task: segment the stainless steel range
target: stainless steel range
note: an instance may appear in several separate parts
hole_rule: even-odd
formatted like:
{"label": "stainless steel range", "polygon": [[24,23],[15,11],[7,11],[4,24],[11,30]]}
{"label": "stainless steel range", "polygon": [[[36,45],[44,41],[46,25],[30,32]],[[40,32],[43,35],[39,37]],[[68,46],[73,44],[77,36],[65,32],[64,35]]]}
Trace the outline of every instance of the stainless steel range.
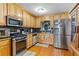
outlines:
{"label": "stainless steel range", "polygon": [[20,30],[18,29],[11,29],[10,34],[10,35],[12,39],[12,55],[15,56],[16,55],[23,50],[27,49],[26,48],[26,35],[22,34]]}
{"label": "stainless steel range", "polygon": [[14,36],[12,38],[12,54],[13,56],[18,55],[16,54],[23,50],[26,49],[26,36],[21,34],[14,34]]}

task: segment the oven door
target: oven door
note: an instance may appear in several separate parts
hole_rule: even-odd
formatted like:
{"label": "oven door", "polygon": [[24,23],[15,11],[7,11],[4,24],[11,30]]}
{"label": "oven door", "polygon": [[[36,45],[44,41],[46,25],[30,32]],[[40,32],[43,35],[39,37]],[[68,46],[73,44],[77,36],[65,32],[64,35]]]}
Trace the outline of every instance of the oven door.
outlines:
{"label": "oven door", "polygon": [[17,53],[26,48],[26,40],[20,40],[22,41],[17,41],[16,44],[16,53]]}
{"label": "oven door", "polygon": [[11,48],[13,48],[12,53],[13,51],[12,55],[14,56],[20,52],[21,51],[25,49],[26,49],[26,40],[25,39],[23,40],[16,40],[18,41],[14,40],[12,42],[13,47]]}

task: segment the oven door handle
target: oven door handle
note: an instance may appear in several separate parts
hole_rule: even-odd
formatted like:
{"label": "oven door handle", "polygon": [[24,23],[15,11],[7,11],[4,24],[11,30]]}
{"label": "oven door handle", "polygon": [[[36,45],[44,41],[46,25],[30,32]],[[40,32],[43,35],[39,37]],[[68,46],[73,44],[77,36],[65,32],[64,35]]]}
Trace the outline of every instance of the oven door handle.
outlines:
{"label": "oven door handle", "polygon": [[20,39],[22,40],[18,40],[15,42],[26,41],[26,39],[25,39]]}

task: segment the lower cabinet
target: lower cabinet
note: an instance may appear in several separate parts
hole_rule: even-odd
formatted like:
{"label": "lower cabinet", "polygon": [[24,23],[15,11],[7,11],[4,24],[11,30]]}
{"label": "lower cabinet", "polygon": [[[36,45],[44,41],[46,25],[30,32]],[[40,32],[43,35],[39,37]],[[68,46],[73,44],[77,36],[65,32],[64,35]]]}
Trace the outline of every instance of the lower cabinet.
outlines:
{"label": "lower cabinet", "polygon": [[32,45],[32,34],[28,34],[27,37],[26,46],[27,44],[27,49],[31,47]]}
{"label": "lower cabinet", "polygon": [[6,45],[2,47],[0,47],[0,56],[10,56],[10,45]]}
{"label": "lower cabinet", "polygon": [[11,42],[9,37],[7,41],[6,37],[3,41],[3,38],[1,42],[0,40],[0,56],[11,56]]}
{"label": "lower cabinet", "polygon": [[37,36],[37,42],[40,43],[51,44],[52,46],[53,42],[53,38],[54,40],[53,34],[49,33],[41,32],[42,33],[38,33]]}

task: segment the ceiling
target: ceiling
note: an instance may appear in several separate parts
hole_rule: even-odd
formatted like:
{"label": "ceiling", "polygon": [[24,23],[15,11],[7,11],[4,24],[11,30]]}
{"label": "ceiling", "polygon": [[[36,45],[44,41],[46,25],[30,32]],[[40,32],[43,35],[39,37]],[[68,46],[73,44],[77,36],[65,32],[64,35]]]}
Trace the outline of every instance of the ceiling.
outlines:
{"label": "ceiling", "polygon": [[[72,9],[76,4],[77,3],[21,3],[19,4],[27,10],[27,11],[36,16],[41,16],[42,15],[55,13],[66,12],[70,12]],[[48,11],[46,13],[42,14],[37,13],[35,10],[35,8],[37,8],[38,7],[43,7]]]}

